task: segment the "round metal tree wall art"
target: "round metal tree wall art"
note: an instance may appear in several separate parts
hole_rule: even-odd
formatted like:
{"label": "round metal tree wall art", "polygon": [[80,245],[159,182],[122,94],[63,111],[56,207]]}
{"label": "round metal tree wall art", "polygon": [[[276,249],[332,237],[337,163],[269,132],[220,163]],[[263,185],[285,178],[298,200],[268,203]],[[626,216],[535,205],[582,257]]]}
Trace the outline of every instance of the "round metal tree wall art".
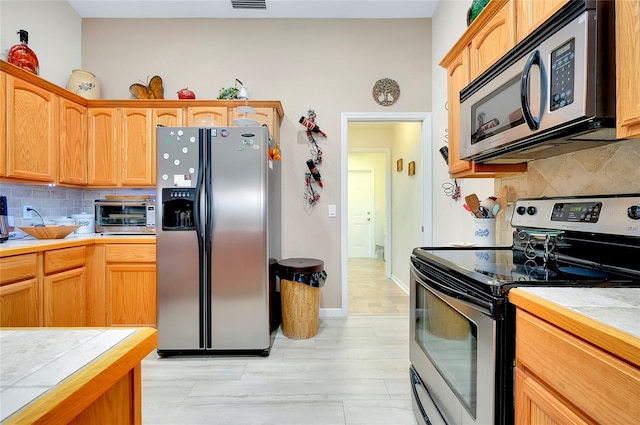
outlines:
{"label": "round metal tree wall art", "polygon": [[396,103],[400,95],[400,90],[399,86],[397,82],[388,78],[384,78],[377,81],[374,85],[372,92],[373,97],[376,102],[377,103],[383,106],[390,106]]}

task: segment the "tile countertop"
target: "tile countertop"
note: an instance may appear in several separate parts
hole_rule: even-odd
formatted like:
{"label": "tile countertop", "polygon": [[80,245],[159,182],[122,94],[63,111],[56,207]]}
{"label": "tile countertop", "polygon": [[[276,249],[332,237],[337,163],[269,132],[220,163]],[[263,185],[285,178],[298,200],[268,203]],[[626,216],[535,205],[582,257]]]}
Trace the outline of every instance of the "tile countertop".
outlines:
{"label": "tile countertop", "polygon": [[560,288],[546,287],[513,288],[509,294],[509,300],[519,307],[555,324],[572,333],[640,367],[640,288],[597,288],[569,287]]}
{"label": "tile countertop", "polygon": [[138,234],[132,235],[104,234],[97,233],[93,234],[73,234],[61,239],[37,239],[30,236],[18,239],[11,239],[0,244],[0,257],[47,250],[82,245],[102,243],[155,243],[156,238],[156,234]]}
{"label": "tile countertop", "polygon": [[[60,400],[53,403],[46,398],[58,398],[62,395],[69,397],[78,392],[78,387],[104,373],[111,365],[121,361],[129,352],[140,351],[136,357],[143,357],[157,345],[156,330],[148,328],[24,328],[5,328],[0,330],[0,422],[15,415],[26,415],[32,419],[38,415],[46,415]],[[78,377],[82,370],[83,379]],[[91,364],[90,371],[85,371]]]}

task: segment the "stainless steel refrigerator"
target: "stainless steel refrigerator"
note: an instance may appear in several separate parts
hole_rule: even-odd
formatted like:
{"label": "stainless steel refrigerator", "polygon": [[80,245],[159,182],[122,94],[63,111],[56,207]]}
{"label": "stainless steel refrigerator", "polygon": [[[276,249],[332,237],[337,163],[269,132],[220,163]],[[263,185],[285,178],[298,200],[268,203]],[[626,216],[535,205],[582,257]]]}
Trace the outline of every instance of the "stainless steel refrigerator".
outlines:
{"label": "stainless steel refrigerator", "polygon": [[158,353],[162,356],[195,354],[238,353],[254,352],[265,356],[269,354],[280,319],[280,302],[276,284],[276,269],[280,254],[280,162],[269,160],[270,137],[267,127],[159,127],[157,131],[157,279],[158,309],[157,326],[159,337]]}

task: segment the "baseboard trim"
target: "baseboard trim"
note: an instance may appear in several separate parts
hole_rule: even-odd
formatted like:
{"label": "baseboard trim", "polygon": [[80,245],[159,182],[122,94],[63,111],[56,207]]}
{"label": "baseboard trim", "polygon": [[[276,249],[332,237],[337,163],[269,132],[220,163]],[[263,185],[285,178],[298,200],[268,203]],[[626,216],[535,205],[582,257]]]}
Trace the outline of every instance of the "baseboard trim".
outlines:
{"label": "baseboard trim", "polygon": [[321,308],[319,312],[319,317],[322,318],[344,317],[347,317],[348,315],[347,313],[342,310],[344,309],[336,308]]}
{"label": "baseboard trim", "polygon": [[409,294],[409,289],[408,285],[407,285],[396,277],[392,275],[391,278],[408,296]]}

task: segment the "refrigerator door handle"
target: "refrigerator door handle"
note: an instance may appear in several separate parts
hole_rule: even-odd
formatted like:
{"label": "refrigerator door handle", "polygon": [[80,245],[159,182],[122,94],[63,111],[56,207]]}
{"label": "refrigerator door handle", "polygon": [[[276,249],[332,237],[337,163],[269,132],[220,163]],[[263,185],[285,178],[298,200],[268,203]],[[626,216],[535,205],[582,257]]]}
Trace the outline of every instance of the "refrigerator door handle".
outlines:
{"label": "refrigerator door handle", "polygon": [[205,188],[204,180],[205,166],[203,158],[204,138],[204,129],[199,129],[199,136],[198,140],[200,153],[198,163],[198,168],[196,184],[196,192],[194,198],[193,214],[198,244],[199,290],[199,321],[201,324],[199,330],[199,346],[203,348],[207,348],[208,339],[205,337],[207,329],[204,328],[205,318],[207,311],[204,301],[206,296],[206,283],[207,277],[204,271],[207,260],[207,255],[204,249],[206,244],[204,232],[205,228],[205,221],[202,216],[202,195]]}
{"label": "refrigerator door handle", "polygon": [[208,129],[201,129],[203,133],[201,138],[204,142],[205,171],[204,176],[205,186],[204,190],[205,208],[204,241],[205,245],[204,254],[205,258],[203,263],[206,277],[203,283],[204,297],[202,298],[205,308],[204,322],[206,329],[206,348],[212,348],[213,344],[212,321],[212,267],[211,255],[212,251],[213,219],[213,210],[212,205],[213,201],[212,178],[212,160],[211,156],[212,152],[212,142],[211,131]]}

